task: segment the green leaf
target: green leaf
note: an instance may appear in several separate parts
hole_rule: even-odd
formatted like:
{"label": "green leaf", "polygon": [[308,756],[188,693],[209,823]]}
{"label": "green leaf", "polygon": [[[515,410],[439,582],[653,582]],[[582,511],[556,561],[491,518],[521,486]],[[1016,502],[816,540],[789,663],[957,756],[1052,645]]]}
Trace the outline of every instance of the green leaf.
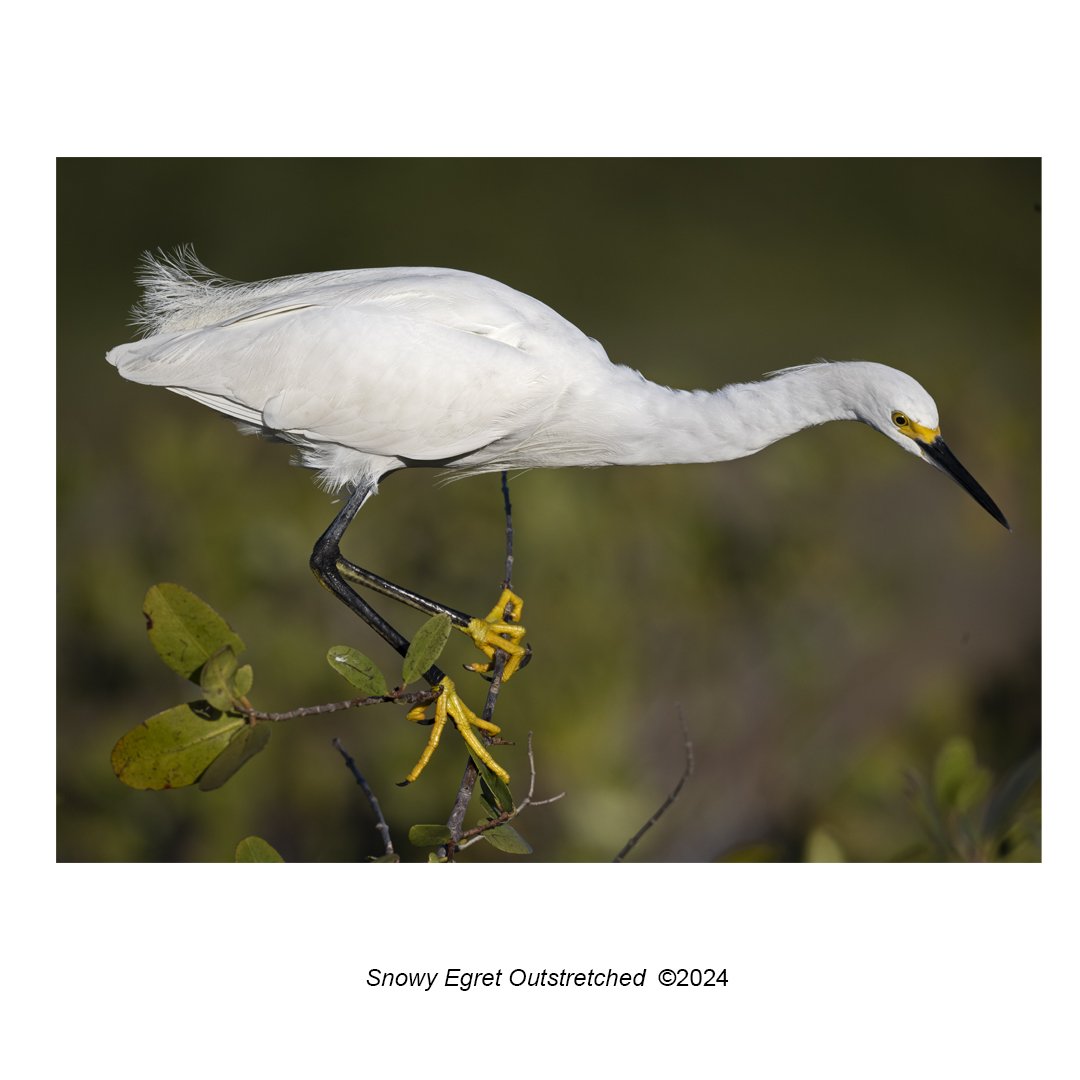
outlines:
{"label": "green leaf", "polygon": [[362,696],[382,696],[388,694],[389,690],[383,673],[370,658],[350,646],[338,645],[328,650],[327,661],[331,667],[345,678],[349,683],[360,691]]}
{"label": "green leaf", "polygon": [[[512,827],[504,824],[479,835],[498,849],[512,853],[525,854],[531,854],[533,850],[530,844]],[[482,795],[477,796],[481,806],[486,815],[486,820],[494,820],[500,815],[493,807],[490,801]],[[498,834],[492,839],[487,839],[493,834]]]}
{"label": "green leaf", "polygon": [[146,595],[143,610],[151,643],[166,665],[179,674],[198,683],[200,669],[218,650],[230,645],[237,654],[244,650],[244,643],[212,608],[188,590],[178,585],[165,583],[153,586]]}
{"label": "green leaf", "polygon": [[251,664],[245,664],[237,669],[233,681],[233,685],[235,693],[238,697],[244,697],[251,692],[253,681],[253,670]]}
{"label": "green leaf", "polygon": [[403,684],[407,685],[419,679],[440,656],[450,635],[451,621],[448,615],[441,614],[433,617],[423,624],[416,633],[403,661]]}
{"label": "green leaf", "polygon": [[368,856],[367,861],[378,863],[397,863],[401,861],[400,856],[396,853],[391,853],[380,856]]}
{"label": "green leaf", "polygon": [[267,842],[258,836],[249,836],[238,843],[235,853],[235,861],[239,863],[265,863],[284,862],[282,856]]}
{"label": "green leaf", "polygon": [[233,677],[237,669],[237,658],[232,646],[226,645],[214,653],[203,666],[199,674],[199,684],[204,693],[206,700],[215,708],[224,712],[233,707],[234,703]]}
{"label": "green leaf", "polygon": [[978,767],[976,763],[974,747],[968,738],[956,737],[947,741],[938,754],[934,763],[933,776],[934,789],[938,802],[942,807],[960,809],[973,781],[977,782]]}
{"label": "green leaf", "polygon": [[804,861],[813,863],[830,862],[845,862],[846,858],[842,847],[832,834],[826,829],[819,827],[812,830],[806,840],[804,852]]}
{"label": "green leaf", "polygon": [[429,824],[419,824],[411,827],[408,834],[409,841],[416,847],[430,847],[437,846],[447,843],[451,840],[451,832],[445,825]]}
{"label": "green leaf", "polygon": [[488,803],[500,812],[514,810],[513,797],[508,786],[483,763],[473,758],[481,779],[482,791]]}
{"label": "green leaf", "polygon": [[206,702],[195,702],[177,706],[152,717],[121,737],[112,751],[112,766],[117,777],[131,788],[159,790],[186,786],[195,782],[207,768],[225,749],[234,735],[246,724],[243,718],[211,712],[212,719],[206,718]]}
{"label": "green leaf", "polygon": [[207,768],[200,778],[198,786],[202,791],[209,791],[220,787],[229,779],[249,760],[264,749],[270,740],[272,728],[271,724],[245,724],[239,731],[235,733],[224,750]]}
{"label": "green leaf", "polygon": [[496,848],[505,852],[517,854],[531,854],[533,850],[530,844],[514,828],[507,824],[490,829],[480,834],[483,839]]}

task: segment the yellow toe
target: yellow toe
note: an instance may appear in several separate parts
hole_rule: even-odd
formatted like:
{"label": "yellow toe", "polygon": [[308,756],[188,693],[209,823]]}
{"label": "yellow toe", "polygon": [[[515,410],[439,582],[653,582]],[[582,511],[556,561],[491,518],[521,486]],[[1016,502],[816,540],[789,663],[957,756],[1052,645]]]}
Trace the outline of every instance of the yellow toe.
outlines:
{"label": "yellow toe", "polygon": [[473,618],[463,630],[486,657],[489,663],[468,665],[470,670],[486,673],[491,671],[496,651],[502,651],[508,656],[501,678],[509,679],[519,668],[527,650],[521,643],[527,630],[519,622],[523,609],[523,600],[508,589],[504,589],[497,603],[485,618]]}
{"label": "yellow toe", "polygon": [[[430,736],[418,762],[405,778],[402,784],[409,784],[415,781],[426,767],[439,743],[448,719],[452,721],[466,743],[474,759],[482,763],[505,783],[509,783],[509,774],[497,764],[476,733],[475,728],[492,735],[500,733],[500,727],[472,712],[459,696],[452,680],[445,676],[440,685],[443,691],[435,701],[435,713]],[[416,722],[426,719],[426,707],[409,711],[408,718]]]}

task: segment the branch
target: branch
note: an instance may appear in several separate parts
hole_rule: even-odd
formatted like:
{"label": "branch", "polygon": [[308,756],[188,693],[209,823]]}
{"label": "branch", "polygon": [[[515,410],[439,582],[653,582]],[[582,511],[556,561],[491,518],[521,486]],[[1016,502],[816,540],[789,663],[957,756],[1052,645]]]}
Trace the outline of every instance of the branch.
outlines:
{"label": "branch", "polygon": [[376,796],[359,770],[354,759],[347,752],[336,736],[331,742],[344,759],[345,763],[361,788],[371,807],[377,820],[376,828],[382,836],[384,844],[386,857],[395,855],[389,829]]}
{"label": "branch", "polygon": [[[467,761],[455,800],[447,822],[452,838],[446,849],[447,857],[451,857],[454,849],[458,847],[457,841],[462,837],[464,818],[473,793],[478,775],[477,767],[470,756]],[[513,524],[507,472],[502,471],[501,478],[506,527],[506,551],[503,589],[511,589],[513,560]],[[502,675],[507,659],[507,653],[497,649],[492,662],[492,677],[482,715],[483,719],[491,721],[502,685]],[[524,667],[530,657],[527,653],[519,667]],[[510,615],[509,606],[503,612],[504,619],[508,619]],[[481,732],[484,742],[490,745],[492,740]]]}
{"label": "branch", "polygon": [[680,722],[683,730],[686,761],[683,773],[675,787],[657,810],[629,841],[624,846],[614,858],[612,862],[621,862],[639,841],[659,820],[667,811],[678,797],[686,781],[692,774],[694,765],[693,748],[685,722],[680,712]]}
{"label": "branch", "polygon": [[513,810],[500,813],[496,818],[488,820],[461,834],[460,838],[451,841],[446,847],[446,858],[451,860],[455,851],[462,850],[481,838],[483,833],[506,824],[518,816],[526,807],[546,805],[564,797],[565,792],[542,800],[533,800],[536,774],[532,742],[532,731],[527,735],[528,757],[530,768],[530,780],[528,794]]}
{"label": "branch", "polygon": [[442,692],[441,686],[417,691],[405,692],[402,687],[384,695],[375,695],[319,705],[303,707],[283,712],[264,712],[242,705],[236,710],[254,722],[280,722],[302,717],[317,715],[383,703],[394,703],[413,706],[431,704]]}

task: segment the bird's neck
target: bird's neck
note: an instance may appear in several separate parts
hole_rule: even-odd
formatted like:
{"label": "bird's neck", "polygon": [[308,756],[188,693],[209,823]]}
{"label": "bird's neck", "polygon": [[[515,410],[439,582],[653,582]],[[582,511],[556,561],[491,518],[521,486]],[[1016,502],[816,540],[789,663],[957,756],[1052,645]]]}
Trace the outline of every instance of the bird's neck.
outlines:
{"label": "bird's neck", "polygon": [[583,422],[580,430],[591,429],[592,453],[603,459],[592,463],[633,465],[722,461],[750,455],[777,441],[806,428],[833,420],[858,418],[845,389],[847,364],[817,364],[782,372],[763,381],[729,385],[713,392],[673,390],[651,382],[624,368],[619,383],[582,404]]}

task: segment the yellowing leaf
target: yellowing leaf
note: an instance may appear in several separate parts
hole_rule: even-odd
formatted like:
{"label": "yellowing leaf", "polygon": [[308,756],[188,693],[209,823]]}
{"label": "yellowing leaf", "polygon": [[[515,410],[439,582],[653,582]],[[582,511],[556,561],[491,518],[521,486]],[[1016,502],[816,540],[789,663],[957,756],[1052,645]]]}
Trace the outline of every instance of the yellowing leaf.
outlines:
{"label": "yellowing leaf", "polygon": [[230,645],[237,655],[244,650],[244,643],[229,627],[221,616],[197,596],[179,585],[164,583],[153,586],[147,593],[143,609],[151,644],[165,663],[175,672],[196,682],[203,665],[220,649]]}
{"label": "yellowing leaf", "polygon": [[239,863],[261,863],[284,862],[282,856],[267,842],[258,836],[249,836],[238,843],[235,853],[235,861]]}
{"label": "yellowing leaf", "polygon": [[205,709],[205,703],[190,703],[175,707],[152,717],[121,737],[113,749],[111,762],[115,773],[122,782],[133,788],[158,790],[185,786],[193,784],[227,746],[233,736],[246,723],[242,717],[216,715],[212,720],[196,711],[197,706]]}
{"label": "yellowing leaf", "polygon": [[214,708],[225,712],[234,706],[233,676],[237,669],[237,657],[231,646],[226,645],[214,653],[203,666],[199,674],[199,684],[204,693],[206,699]]}
{"label": "yellowing leaf", "polygon": [[233,682],[234,689],[237,695],[244,698],[251,690],[253,683],[253,670],[251,664],[245,664],[237,669]]}

